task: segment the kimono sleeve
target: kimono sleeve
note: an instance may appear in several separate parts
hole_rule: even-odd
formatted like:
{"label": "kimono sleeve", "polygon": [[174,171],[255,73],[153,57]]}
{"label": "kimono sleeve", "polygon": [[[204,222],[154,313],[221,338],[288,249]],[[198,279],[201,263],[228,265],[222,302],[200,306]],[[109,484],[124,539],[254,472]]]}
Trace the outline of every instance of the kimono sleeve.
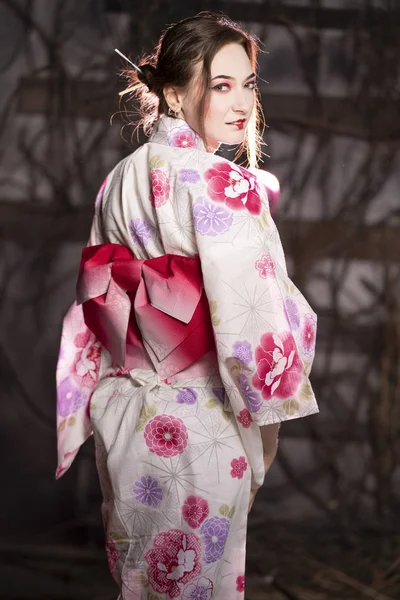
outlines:
{"label": "kimono sleeve", "polygon": [[[100,343],[86,325],[84,321],[82,306],[74,302],[63,319],[61,338],[56,374],[57,404],[57,440],[58,458],[56,474],[57,479],[66,473],[76,456],[80,447],[92,433],[89,411],[90,399],[93,391],[99,380],[102,353]],[[101,204],[107,180],[105,180],[98,193],[95,205],[95,213],[87,246],[98,244],[103,242],[101,231]]]}
{"label": "kimono sleeve", "polygon": [[187,187],[191,202],[194,228],[215,336],[220,373],[236,418],[249,420],[261,425],[276,423],[319,412],[309,378],[310,370],[313,362],[316,331],[316,316],[304,297],[289,278],[287,274],[284,254],[278,232],[270,214],[266,186],[250,172],[226,160],[214,163],[202,173],[202,186]]}

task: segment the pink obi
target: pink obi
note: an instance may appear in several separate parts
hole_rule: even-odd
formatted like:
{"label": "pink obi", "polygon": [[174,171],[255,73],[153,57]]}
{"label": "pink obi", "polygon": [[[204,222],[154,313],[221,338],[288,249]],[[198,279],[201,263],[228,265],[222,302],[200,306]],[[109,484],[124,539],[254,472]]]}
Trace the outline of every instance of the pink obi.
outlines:
{"label": "pink obi", "polygon": [[137,260],[127,247],[115,243],[88,247],[83,250],[77,289],[77,304],[82,304],[85,323],[111,355],[115,366],[129,369],[138,368],[154,368],[161,377],[172,376],[191,365],[215,346],[207,298],[204,291],[199,257],[188,257],[169,254],[147,260]]}

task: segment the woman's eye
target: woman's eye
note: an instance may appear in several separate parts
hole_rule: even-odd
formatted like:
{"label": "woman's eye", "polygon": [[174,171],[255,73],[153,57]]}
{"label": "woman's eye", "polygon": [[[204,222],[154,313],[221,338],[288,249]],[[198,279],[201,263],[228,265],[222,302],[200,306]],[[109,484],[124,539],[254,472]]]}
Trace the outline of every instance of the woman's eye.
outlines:
{"label": "woman's eye", "polygon": [[231,88],[230,87],[229,85],[225,83],[220,83],[222,84],[217,84],[216,86],[212,87],[212,90],[221,91],[227,91]]}
{"label": "woman's eye", "polygon": [[246,83],[245,86],[247,89],[251,89],[251,90],[255,89],[257,85],[256,82],[257,81],[253,81]]}

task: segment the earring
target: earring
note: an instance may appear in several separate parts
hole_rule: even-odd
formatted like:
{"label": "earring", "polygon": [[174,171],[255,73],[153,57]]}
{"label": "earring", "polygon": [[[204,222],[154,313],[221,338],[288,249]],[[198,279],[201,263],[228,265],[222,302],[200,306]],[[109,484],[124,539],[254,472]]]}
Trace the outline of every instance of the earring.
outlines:
{"label": "earring", "polygon": [[170,106],[168,109],[168,116],[170,116],[174,118],[178,118],[179,112],[180,111],[174,111]]}

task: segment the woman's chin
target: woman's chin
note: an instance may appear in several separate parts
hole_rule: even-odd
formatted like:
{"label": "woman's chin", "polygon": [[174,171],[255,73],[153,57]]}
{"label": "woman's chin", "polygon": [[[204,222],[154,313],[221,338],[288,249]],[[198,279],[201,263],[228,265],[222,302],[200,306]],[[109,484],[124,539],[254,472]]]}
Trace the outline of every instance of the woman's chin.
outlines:
{"label": "woman's chin", "polygon": [[224,139],[219,142],[220,144],[229,145],[237,145],[241,144],[244,140],[245,139],[246,129],[239,131],[231,133],[230,135],[224,136]]}
{"label": "woman's chin", "polygon": [[235,146],[239,145],[243,142],[245,138],[246,130],[245,129],[229,133],[220,137],[222,138],[218,140],[208,138],[206,146],[208,152],[214,152],[218,149],[221,144]]}

